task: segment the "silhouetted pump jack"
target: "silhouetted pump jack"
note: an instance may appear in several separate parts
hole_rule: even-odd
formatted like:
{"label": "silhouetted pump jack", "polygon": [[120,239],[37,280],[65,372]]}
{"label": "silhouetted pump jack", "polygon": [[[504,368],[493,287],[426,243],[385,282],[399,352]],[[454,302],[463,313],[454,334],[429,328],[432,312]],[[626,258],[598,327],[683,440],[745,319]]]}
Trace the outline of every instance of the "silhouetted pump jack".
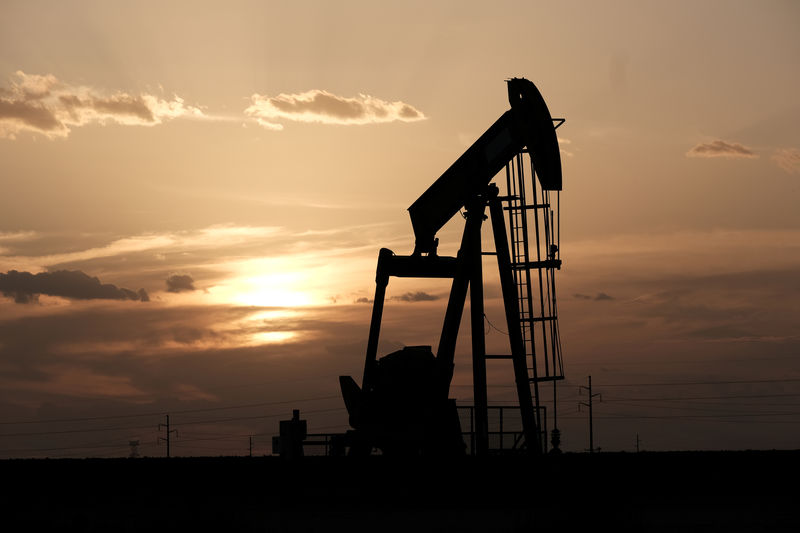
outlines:
{"label": "silhouetted pump jack", "polygon": [[[561,264],[548,192],[562,189],[561,161],[554,123],[544,101],[533,82],[518,77],[507,81],[510,108],[408,208],[416,240],[413,255],[400,256],[385,248],[380,250],[376,275],[376,285],[363,378],[361,388],[351,376],[340,376],[340,385],[352,428],[345,439],[351,455],[369,454],[375,447],[387,455],[457,455],[466,453],[455,400],[448,398],[454,367],[454,352],[468,289],[470,296],[475,417],[475,440],[473,453],[484,454],[488,451],[488,429],[486,371],[486,359],[512,359],[525,441],[519,445],[532,453],[541,453],[544,447],[539,401],[538,382],[563,380],[555,310],[554,272]],[[428,346],[411,346],[377,359],[377,350],[386,289],[390,277],[449,278],[453,279],[437,353]],[[499,272],[512,354],[487,356],[485,348],[481,230],[489,206],[495,247]],[[458,257],[437,256],[437,233],[460,209],[466,209],[464,230]],[[526,193],[522,153],[528,154],[542,190],[539,201],[532,167],[531,186]],[[542,332],[544,368],[539,372],[533,330],[540,323],[548,328]],[[501,197],[492,179],[505,167],[508,196]],[[528,243],[528,218],[535,219],[536,243]],[[539,293],[533,292],[531,271],[539,271]],[[533,308],[541,300],[538,315]],[[535,303],[532,294],[541,295]]]}

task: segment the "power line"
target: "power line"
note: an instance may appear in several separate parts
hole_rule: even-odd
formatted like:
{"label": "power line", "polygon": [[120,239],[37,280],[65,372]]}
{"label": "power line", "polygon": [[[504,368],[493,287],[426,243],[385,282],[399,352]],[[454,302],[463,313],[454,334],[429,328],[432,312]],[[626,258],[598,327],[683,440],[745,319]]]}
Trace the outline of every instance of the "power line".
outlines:
{"label": "power line", "polygon": [[[217,407],[176,410],[168,410],[172,414],[182,414],[200,412],[206,412],[235,409],[257,407],[315,401],[329,399],[339,398],[338,395],[309,398],[256,403]],[[153,416],[162,416],[165,412],[163,411],[133,414],[119,415],[109,415],[73,418],[52,419],[23,421],[14,422],[10,421],[0,421],[0,425],[12,425],[35,424],[104,420]]]}
{"label": "power line", "polygon": [[[724,410],[717,409],[713,407],[726,407],[726,404],[721,404],[707,405],[704,407],[693,407],[681,405],[663,405],[643,404],[622,402],[618,402],[620,405],[630,407],[637,407],[651,409],[665,409],[691,411],[699,411],[709,413],[735,413],[738,411]],[[756,405],[744,405],[747,407],[763,407],[760,405],[754,404]]]}
{"label": "power line", "polygon": [[289,383],[308,381],[315,381],[323,379],[329,379],[338,377],[338,373],[337,375],[328,374],[330,375],[321,375],[309,377],[290,379],[285,379],[266,382],[250,383],[235,385],[226,385],[214,387],[205,387],[204,390],[212,391],[219,390],[239,389],[253,387],[259,387],[273,385],[281,385]]}
{"label": "power line", "polygon": [[[594,418],[609,419],[684,419],[688,420],[706,418],[726,418],[761,417],[784,416],[800,416],[800,412],[780,412],[776,413],[751,413],[729,414],[703,415],[639,415],[613,414],[609,416],[598,416]],[[566,417],[573,419],[579,419],[582,417]]]}
{"label": "power line", "polygon": [[[242,417],[233,417],[221,419],[201,420],[197,421],[183,422],[179,426],[195,425],[216,423],[232,421],[258,419],[271,418],[285,416],[285,413],[274,413],[276,414],[261,415]],[[304,411],[304,414],[337,411],[345,410],[345,407],[338,407],[336,408],[309,410]]]}
{"label": "power line", "polygon": [[508,333],[496,327],[488,318],[484,312],[484,318],[487,323],[490,327],[490,328],[495,330],[503,335],[508,336]]}
{"label": "power line", "polygon": [[782,393],[780,394],[765,394],[743,395],[699,396],[701,397],[669,397],[653,398],[649,397],[643,398],[636,398],[614,397],[605,400],[608,402],[621,401],[672,401],[695,400],[713,400],[733,398],[738,399],[772,398],[777,397],[796,397],[800,396],[800,393]]}
{"label": "power line", "polygon": [[[197,438],[234,438],[247,437],[250,433],[240,434],[229,433],[215,432],[206,432],[202,431],[188,430],[188,432],[184,432],[184,436],[190,437],[190,439]],[[187,440],[186,438],[182,438],[183,442]]]}
{"label": "power line", "polygon": [[[113,431],[118,431],[134,429],[147,429],[152,427],[152,425],[145,425],[141,426],[131,426],[104,428],[78,429],[51,431],[12,433],[0,434],[0,437],[12,437],[27,436],[48,435]],[[270,418],[285,416],[285,413],[274,413],[270,414],[241,417],[232,417],[220,419],[198,420],[194,421],[182,422],[178,424],[180,427],[194,425],[209,424],[232,421],[247,420]],[[304,413],[316,413],[336,411],[346,409],[343,407],[312,410],[305,410]]]}
{"label": "power line", "polygon": [[78,429],[52,431],[32,432],[8,433],[0,434],[0,437],[13,437],[26,436],[49,435],[98,432],[109,431],[119,431],[135,429],[147,429],[152,428],[152,424],[140,426],[131,426],[104,428]]}
{"label": "power line", "polygon": [[764,383],[798,382],[800,382],[800,378],[794,379],[776,379],[754,380],[739,380],[717,381],[696,381],[674,382],[646,383],[631,383],[603,384],[602,387],[619,387],[650,386],[671,386],[694,385],[706,385],[729,384],[741,384]]}
{"label": "power line", "polygon": [[47,448],[24,448],[0,449],[0,453],[36,452],[55,451],[86,449],[117,448],[124,449],[128,447],[124,445],[118,444],[104,444],[80,446],[49,447]]}

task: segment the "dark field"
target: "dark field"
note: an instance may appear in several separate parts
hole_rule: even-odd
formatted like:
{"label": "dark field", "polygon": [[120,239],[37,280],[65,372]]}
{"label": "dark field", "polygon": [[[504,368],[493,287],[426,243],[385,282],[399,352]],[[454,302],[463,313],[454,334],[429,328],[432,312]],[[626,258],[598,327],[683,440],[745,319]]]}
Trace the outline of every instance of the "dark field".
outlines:
{"label": "dark field", "polygon": [[68,460],[10,460],[1,462],[3,531],[222,531],[489,531],[605,531],[800,531],[797,501],[800,451],[718,452],[568,454],[536,460],[508,457],[410,462],[387,461],[383,456],[364,460],[312,457],[290,463],[274,457]]}

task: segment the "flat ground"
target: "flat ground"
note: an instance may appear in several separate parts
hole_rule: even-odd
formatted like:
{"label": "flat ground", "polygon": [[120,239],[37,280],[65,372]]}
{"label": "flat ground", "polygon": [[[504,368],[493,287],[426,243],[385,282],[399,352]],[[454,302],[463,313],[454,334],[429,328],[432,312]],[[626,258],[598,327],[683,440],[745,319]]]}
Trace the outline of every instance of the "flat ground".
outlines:
{"label": "flat ground", "polygon": [[709,452],[568,454],[536,460],[515,457],[465,458],[460,460],[390,461],[378,456],[365,459],[308,457],[290,463],[275,457],[69,460],[0,460],[3,520],[0,525],[4,531],[227,531],[486,531],[599,531],[608,528],[618,531],[800,531],[800,515],[797,505],[800,451],[769,451],[765,452]]}

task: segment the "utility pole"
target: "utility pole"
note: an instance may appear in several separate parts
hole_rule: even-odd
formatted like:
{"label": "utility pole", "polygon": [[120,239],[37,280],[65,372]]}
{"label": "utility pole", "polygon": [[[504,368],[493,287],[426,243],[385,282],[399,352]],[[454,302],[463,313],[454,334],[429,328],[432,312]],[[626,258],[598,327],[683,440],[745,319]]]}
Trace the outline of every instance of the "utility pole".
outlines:
{"label": "utility pole", "polygon": [[601,393],[592,393],[592,383],[591,376],[588,376],[588,386],[579,386],[579,395],[581,395],[584,389],[588,391],[588,402],[579,402],[579,411],[581,405],[588,407],[589,411],[589,449],[590,453],[594,453],[595,449],[593,445],[593,397],[600,397],[600,401],[602,401]]}
{"label": "utility pole", "polygon": [[166,428],[166,437],[158,437],[158,442],[165,441],[166,443],[166,454],[167,458],[170,458],[170,438],[172,433],[175,433],[177,437],[177,430],[174,429],[170,430],[170,424],[169,415],[165,415],[166,417],[166,424],[159,424],[158,429],[160,432],[162,428]]}
{"label": "utility pole", "polygon": [[252,457],[253,447],[253,435],[250,435],[249,438],[249,457]]}
{"label": "utility pole", "polygon": [[640,440],[638,432],[636,435],[636,452],[639,453],[640,451],[640,445],[641,441]]}

